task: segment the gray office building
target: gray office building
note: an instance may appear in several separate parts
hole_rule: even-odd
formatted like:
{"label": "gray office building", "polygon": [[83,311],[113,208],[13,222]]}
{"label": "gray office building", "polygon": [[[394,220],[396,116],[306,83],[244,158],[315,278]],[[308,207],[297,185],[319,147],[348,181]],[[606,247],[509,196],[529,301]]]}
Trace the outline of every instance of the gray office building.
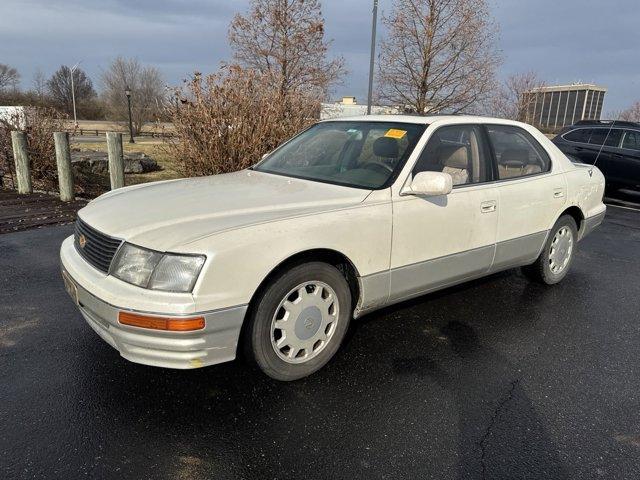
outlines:
{"label": "gray office building", "polygon": [[581,120],[600,120],[606,88],[590,84],[574,84],[561,86],[550,86],[537,88],[523,94],[523,104],[525,111],[523,116],[525,122],[546,130],[557,130]]}

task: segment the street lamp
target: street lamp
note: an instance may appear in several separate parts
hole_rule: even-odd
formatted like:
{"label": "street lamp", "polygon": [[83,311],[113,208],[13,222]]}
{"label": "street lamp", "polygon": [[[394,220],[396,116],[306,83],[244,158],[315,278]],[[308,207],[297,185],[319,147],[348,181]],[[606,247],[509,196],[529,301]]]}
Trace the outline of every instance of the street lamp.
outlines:
{"label": "street lamp", "polygon": [[378,0],[374,0],[373,3],[372,21],[371,44],[370,58],[369,81],[368,91],[367,110],[367,115],[371,115],[373,82],[374,70],[375,54],[376,38],[377,16],[378,4]]}
{"label": "street lamp", "polygon": [[74,128],[77,129],[79,125],[78,124],[77,120],[76,107],[75,94],[74,77],[74,73],[78,68],[81,62],[82,61],[79,61],[70,69],[71,85],[72,100],[73,106],[74,124]]}
{"label": "street lamp", "polygon": [[128,105],[129,127],[130,138],[129,143],[133,144],[134,143],[135,143],[133,135],[132,117],[131,102],[131,91],[130,89],[127,85],[125,88],[125,94],[127,98]]}

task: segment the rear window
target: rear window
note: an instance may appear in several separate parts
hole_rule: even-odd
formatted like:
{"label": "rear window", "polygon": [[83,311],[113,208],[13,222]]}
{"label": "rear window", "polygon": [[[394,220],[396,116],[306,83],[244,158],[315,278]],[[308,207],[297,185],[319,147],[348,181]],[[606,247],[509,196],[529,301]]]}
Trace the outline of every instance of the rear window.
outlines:
{"label": "rear window", "polygon": [[620,141],[622,137],[622,130],[618,129],[613,129],[601,128],[599,129],[594,129],[589,140],[590,144],[598,145],[599,146],[604,144],[606,146],[617,147],[620,145]]}
{"label": "rear window", "polygon": [[584,143],[588,143],[590,134],[592,129],[576,129],[564,135],[563,134],[563,138],[569,141],[576,142]]}

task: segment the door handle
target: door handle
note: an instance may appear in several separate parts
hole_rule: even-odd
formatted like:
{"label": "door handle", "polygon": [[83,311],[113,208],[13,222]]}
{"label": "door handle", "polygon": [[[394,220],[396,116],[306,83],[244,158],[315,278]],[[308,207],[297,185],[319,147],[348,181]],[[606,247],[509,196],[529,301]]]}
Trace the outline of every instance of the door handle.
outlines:
{"label": "door handle", "polygon": [[613,153],[612,156],[614,158],[619,159],[623,158],[623,155],[617,153]]}
{"label": "door handle", "polygon": [[574,147],[576,151],[582,151],[585,149],[582,147]]}
{"label": "door handle", "polygon": [[497,206],[497,202],[495,200],[493,201],[486,201],[481,203],[481,212],[484,213],[488,213],[496,211]]}
{"label": "door handle", "polygon": [[564,197],[564,190],[561,188],[559,188],[554,190],[553,195],[554,198],[560,198]]}

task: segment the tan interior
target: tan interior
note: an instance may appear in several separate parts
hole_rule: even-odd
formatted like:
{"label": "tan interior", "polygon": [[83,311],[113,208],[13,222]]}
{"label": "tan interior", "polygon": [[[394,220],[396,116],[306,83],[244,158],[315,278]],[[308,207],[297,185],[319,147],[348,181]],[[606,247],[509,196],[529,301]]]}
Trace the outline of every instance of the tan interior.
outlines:
{"label": "tan interior", "polygon": [[443,166],[443,172],[450,174],[453,180],[453,185],[459,185],[468,183],[469,175],[469,155],[466,147],[453,145],[443,145],[438,148],[438,158],[439,164]]}

